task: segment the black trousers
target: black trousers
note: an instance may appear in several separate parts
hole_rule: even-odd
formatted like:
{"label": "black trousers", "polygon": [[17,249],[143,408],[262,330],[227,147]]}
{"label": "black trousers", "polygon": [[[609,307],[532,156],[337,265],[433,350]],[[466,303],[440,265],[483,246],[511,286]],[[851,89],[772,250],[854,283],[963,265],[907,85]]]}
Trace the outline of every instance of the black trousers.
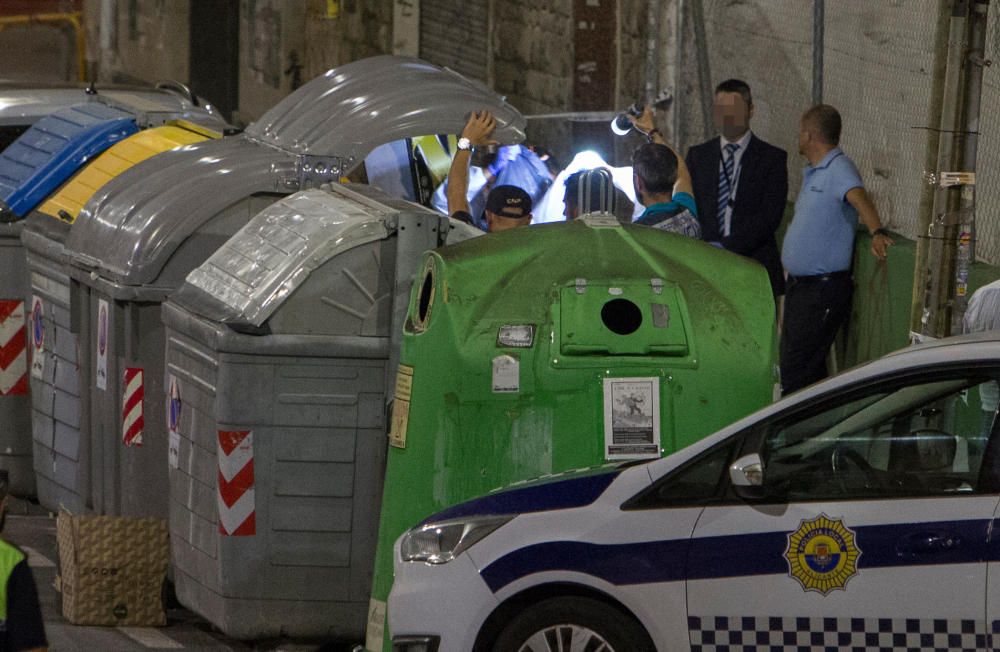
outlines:
{"label": "black trousers", "polygon": [[780,348],[780,363],[783,394],[788,394],[827,377],[826,357],[838,331],[849,315],[854,282],[848,271],[820,276],[789,277],[785,295],[784,316]]}

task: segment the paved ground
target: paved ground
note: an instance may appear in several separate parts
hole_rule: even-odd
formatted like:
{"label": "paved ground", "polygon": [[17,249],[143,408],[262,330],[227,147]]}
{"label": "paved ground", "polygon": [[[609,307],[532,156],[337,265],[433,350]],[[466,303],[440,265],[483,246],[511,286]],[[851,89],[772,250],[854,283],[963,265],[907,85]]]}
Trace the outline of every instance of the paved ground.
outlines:
{"label": "paved ground", "polygon": [[247,651],[251,650],[301,652],[316,650],[327,652],[346,652],[352,647],[344,642],[298,641],[285,640],[248,643],[229,640],[201,618],[176,604],[167,610],[167,626],[163,628],[120,628],[82,627],[69,624],[61,615],[61,597],[54,587],[58,559],[55,518],[38,506],[12,499],[3,533],[4,538],[19,546],[26,552],[38,586],[50,649],[56,651],[110,652],[140,650],[196,650]]}

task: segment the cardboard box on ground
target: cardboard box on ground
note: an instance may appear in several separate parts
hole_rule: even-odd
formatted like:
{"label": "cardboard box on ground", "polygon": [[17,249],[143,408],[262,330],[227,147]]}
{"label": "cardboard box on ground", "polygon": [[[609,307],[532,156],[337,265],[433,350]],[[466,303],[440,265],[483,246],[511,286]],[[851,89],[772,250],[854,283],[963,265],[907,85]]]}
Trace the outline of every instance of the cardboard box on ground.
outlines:
{"label": "cardboard box on ground", "polygon": [[76,516],[62,511],[57,518],[57,534],[61,575],[57,580],[57,586],[62,592],[62,615],[71,623],[79,625],[112,626],[163,626],[166,622],[162,595],[169,557],[166,520],[151,518],[133,518],[106,516]]}

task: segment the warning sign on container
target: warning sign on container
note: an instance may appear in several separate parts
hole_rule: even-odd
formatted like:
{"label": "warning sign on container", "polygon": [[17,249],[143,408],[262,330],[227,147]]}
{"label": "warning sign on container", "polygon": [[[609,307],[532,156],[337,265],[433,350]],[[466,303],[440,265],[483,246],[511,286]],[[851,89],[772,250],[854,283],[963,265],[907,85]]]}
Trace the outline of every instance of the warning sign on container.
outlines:
{"label": "warning sign on container", "polygon": [[179,428],[182,407],[179,386],[176,378],[172,374],[169,378],[169,385],[167,401],[168,448],[168,461],[170,468],[178,469],[179,463],[180,435]]}
{"label": "warning sign on container", "polygon": [[31,373],[33,377],[42,378],[44,370],[44,362],[45,358],[43,348],[45,335],[43,317],[43,303],[41,298],[36,295],[32,297],[32,307],[30,324],[30,328],[32,344],[32,356]]}

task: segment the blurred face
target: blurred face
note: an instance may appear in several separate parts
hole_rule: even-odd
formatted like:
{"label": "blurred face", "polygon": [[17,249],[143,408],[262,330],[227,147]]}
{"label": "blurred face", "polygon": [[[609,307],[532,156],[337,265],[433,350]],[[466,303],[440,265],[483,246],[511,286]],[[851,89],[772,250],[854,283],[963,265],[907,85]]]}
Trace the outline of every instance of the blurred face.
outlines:
{"label": "blurred face", "polygon": [[749,123],[753,113],[753,105],[748,105],[739,93],[721,92],[715,95],[713,106],[713,122],[717,131],[730,141],[739,140],[749,128]]}

